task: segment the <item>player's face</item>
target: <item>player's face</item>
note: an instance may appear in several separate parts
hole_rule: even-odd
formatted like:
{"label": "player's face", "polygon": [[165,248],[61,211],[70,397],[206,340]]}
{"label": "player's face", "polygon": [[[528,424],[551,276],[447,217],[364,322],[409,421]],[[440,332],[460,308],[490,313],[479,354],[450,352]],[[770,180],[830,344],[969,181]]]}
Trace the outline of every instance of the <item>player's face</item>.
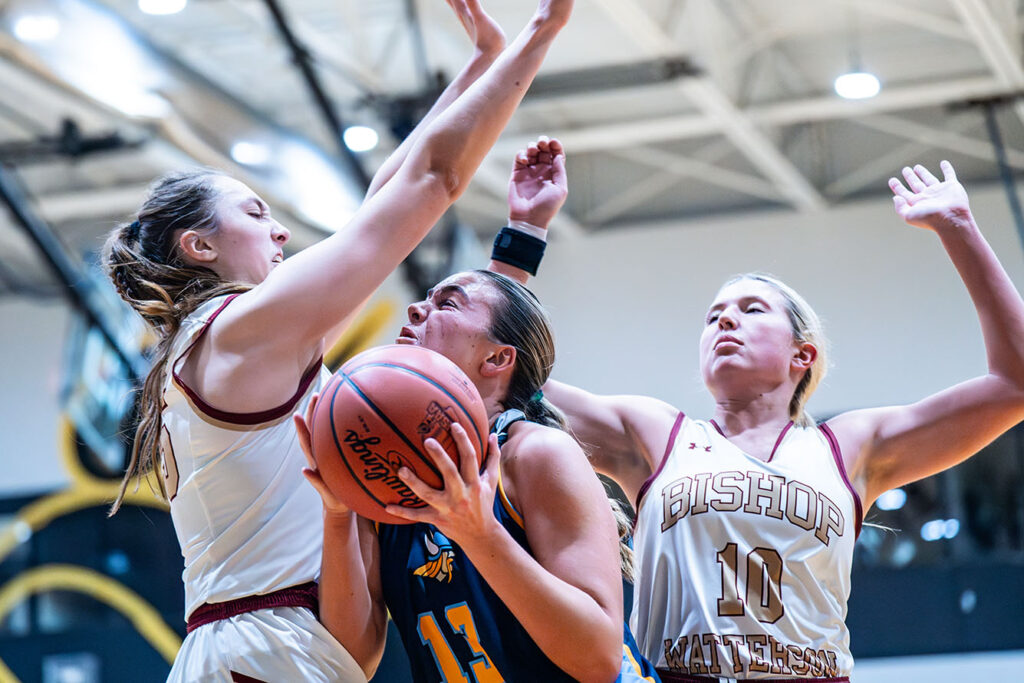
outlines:
{"label": "player's face", "polygon": [[700,356],[703,379],[716,398],[732,396],[736,392],[758,392],[769,391],[780,383],[790,379],[793,359],[799,350],[783,296],[771,285],[757,280],[743,279],[722,288],[709,308],[700,342]]}
{"label": "player's face", "polygon": [[218,229],[206,239],[216,251],[216,260],[208,265],[224,279],[259,284],[283,259],[283,247],[290,237],[290,232],[271,217],[269,206],[244,184],[232,178],[217,176],[212,180],[219,193],[216,202]]}
{"label": "player's face", "polygon": [[460,273],[443,280],[429,291],[425,300],[410,305],[407,312],[409,324],[402,329],[396,343],[419,345],[443,354],[458,365],[471,378],[475,377],[475,370],[480,360],[494,344],[489,335],[493,308],[498,302],[498,294],[486,280],[472,273]]}

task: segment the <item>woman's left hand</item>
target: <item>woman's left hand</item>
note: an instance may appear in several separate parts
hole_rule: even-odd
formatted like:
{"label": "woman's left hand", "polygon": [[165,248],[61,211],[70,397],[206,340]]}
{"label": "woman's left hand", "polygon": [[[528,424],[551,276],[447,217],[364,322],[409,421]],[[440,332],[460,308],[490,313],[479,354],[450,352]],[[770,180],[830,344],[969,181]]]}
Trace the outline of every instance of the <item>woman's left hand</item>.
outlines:
{"label": "woman's left hand", "polygon": [[420,508],[409,508],[389,504],[384,510],[389,514],[409,520],[433,525],[447,537],[461,545],[462,541],[478,539],[490,533],[499,526],[492,510],[498,482],[500,454],[495,434],[489,437],[484,472],[479,471],[473,446],[466,431],[457,423],[452,423],[451,432],[458,449],[460,460],[459,468],[437,440],[431,438],[424,441],[424,447],[443,477],[444,489],[435,489],[425,483],[409,468],[401,467],[398,475],[428,506]]}
{"label": "woman's left hand", "polygon": [[943,228],[962,223],[971,217],[967,193],[957,179],[954,169],[948,161],[942,161],[940,165],[945,178],[940,182],[927,168],[919,164],[911,168],[905,166],[902,172],[907,187],[896,178],[890,178],[889,185],[894,194],[894,203],[897,214],[907,223],[914,226],[938,231]]}

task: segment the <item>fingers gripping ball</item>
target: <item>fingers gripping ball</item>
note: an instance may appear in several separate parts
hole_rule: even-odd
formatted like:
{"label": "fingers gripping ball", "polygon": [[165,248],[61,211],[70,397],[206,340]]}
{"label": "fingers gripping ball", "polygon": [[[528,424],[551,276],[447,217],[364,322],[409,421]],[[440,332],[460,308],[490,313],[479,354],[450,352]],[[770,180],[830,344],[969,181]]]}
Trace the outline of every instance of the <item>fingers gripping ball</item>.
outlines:
{"label": "fingers gripping ball", "polygon": [[458,450],[449,429],[453,421],[462,424],[475,448],[478,468],[487,449],[488,419],[480,394],[462,370],[443,355],[421,347],[392,345],[371,349],[350,359],[324,387],[311,424],[312,453],[324,481],[339,499],[360,515],[381,522],[402,524],[410,522],[384,513],[384,507],[390,503],[414,508],[426,506],[397,475],[404,464],[431,487],[443,489],[443,479],[423,446],[424,438],[436,438],[458,465]]}

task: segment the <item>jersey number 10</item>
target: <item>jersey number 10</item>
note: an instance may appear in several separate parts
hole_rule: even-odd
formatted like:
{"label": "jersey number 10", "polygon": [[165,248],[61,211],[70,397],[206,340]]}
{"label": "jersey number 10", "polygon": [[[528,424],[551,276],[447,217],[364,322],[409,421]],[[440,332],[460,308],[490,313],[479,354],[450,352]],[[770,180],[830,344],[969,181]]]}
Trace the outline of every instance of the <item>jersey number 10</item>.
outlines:
{"label": "jersey number 10", "polygon": [[746,555],[745,598],[741,596],[737,543],[728,543],[717,555],[717,562],[721,565],[722,583],[722,597],[717,600],[718,616],[742,617],[747,609],[761,623],[775,623],[785,614],[781,596],[781,582],[783,570],[783,560],[775,549],[760,547],[752,550]]}

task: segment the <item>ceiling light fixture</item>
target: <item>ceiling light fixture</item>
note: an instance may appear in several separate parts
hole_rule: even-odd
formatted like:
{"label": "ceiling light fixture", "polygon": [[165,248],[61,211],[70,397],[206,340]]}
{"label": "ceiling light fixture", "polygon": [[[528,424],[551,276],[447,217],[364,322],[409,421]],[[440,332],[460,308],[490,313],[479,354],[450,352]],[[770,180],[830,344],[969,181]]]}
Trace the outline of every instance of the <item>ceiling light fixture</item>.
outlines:
{"label": "ceiling light fixture", "polygon": [[836,93],[846,99],[867,99],[875,96],[880,92],[881,86],[879,79],[873,74],[862,69],[861,59],[859,27],[856,14],[851,8],[850,21],[851,27],[849,61],[851,65],[849,72],[841,75],[835,79],[833,86]]}
{"label": "ceiling light fixture", "polygon": [[171,15],[182,11],[186,6],[188,0],[138,0],[138,6],[141,11],[147,14],[154,15]]}
{"label": "ceiling light fixture", "polygon": [[50,15],[28,15],[19,18],[15,23],[13,30],[16,37],[24,43],[37,43],[50,41],[60,33],[60,23],[56,18]]}
{"label": "ceiling light fixture", "polygon": [[871,73],[860,71],[855,71],[838,76],[834,82],[835,93],[846,99],[866,99],[876,96],[880,91],[880,83],[877,77]]}
{"label": "ceiling light fixture", "polygon": [[379,141],[378,133],[373,129],[366,126],[357,125],[346,128],[343,134],[343,139],[346,146],[353,152],[364,152],[369,151],[375,148]]}
{"label": "ceiling light fixture", "polygon": [[240,141],[232,145],[230,153],[232,158],[237,162],[245,165],[256,166],[266,164],[270,158],[270,153],[268,148],[264,145],[247,141]]}

